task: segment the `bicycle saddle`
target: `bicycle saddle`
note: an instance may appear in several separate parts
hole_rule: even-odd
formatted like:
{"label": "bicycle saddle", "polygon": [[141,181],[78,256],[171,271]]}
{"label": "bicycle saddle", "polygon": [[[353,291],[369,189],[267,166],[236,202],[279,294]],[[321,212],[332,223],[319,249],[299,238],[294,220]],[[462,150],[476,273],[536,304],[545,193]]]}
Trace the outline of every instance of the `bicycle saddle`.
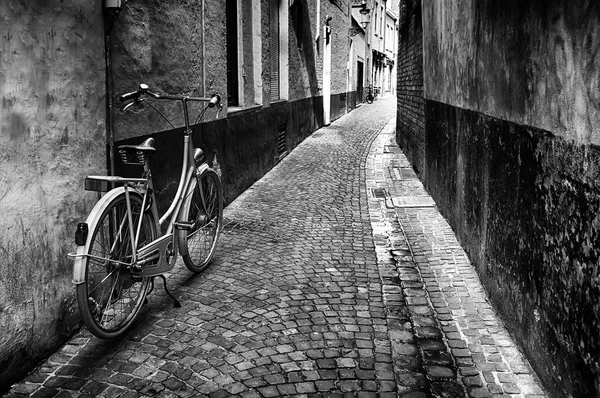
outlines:
{"label": "bicycle saddle", "polygon": [[154,147],[155,138],[149,138],[139,145],[122,145],[118,147],[119,150],[126,149],[132,149],[136,151],[142,151],[155,152],[156,150]]}

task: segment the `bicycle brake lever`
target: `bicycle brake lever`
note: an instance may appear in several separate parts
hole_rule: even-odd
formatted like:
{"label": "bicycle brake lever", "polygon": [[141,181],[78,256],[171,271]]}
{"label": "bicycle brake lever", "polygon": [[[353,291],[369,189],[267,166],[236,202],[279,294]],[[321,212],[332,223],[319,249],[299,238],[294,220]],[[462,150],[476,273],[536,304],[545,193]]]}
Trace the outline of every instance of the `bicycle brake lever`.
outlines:
{"label": "bicycle brake lever", "polygon": [[144,102],[144,99],[136,99],[126,104],[120,108],[120,112],[124,112],[128,109],[134,105]]}

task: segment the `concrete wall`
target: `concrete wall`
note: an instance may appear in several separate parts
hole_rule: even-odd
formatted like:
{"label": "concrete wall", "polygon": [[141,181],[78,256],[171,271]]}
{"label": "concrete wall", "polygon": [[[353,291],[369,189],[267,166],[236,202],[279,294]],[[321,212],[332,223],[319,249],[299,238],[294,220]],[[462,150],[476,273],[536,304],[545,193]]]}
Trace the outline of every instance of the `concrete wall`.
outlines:
{"label": "concrete wall", "polygon": [[45,2],[0,1],[0,95],[2,99],[0,110],[0,247],[0,376],[0,392],[14,381],[15,377],[64,341],[79,321],[75,315],[74,288],[70,281],[73,269],[65,254],[74,248],[73,235],[77,221],[83,220],[97,198],[83,191],[83,179],[87,174],[105,173],[104,41],[100,3],[78,0],[67,2],[49,0]]}
{"label": "concrete wall", "polygon": [[591,0],[575,3],[564,0],[538,1],[450,1],[422,2],[425,124],[425,183],[443,213],[452,225],[474,264],[493,301],[553,396],[591,397],[600,395],[600,252],[600,197],[599,144],[600,106],[599,96],[600,4]]}

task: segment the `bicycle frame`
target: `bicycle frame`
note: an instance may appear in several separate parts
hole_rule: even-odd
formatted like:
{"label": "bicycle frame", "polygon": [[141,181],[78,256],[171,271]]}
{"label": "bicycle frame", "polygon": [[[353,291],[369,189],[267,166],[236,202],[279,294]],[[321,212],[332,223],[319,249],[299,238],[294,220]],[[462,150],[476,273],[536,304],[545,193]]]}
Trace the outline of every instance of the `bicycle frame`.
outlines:
{"label": "bicycle frame", "polygon": [[[119,195],[125,193],[127,212],[127,223],[123,219],[117,235],[121,235],[123,226],[128,224],[133,254],[131,266],[135,268],[135,275],[139,277],[153,277],[169,271],[174,267],[178,248],[178,237],[174,227],[185,199],[193,192],[194,188],[198,183],[203,206],[206,211],[206,206],[202,184],[192,179],[201,175],[210,167],[203,161],[201,162],[202,149],[195,149],[192,144],[190,124],[187,103],[191,101],[202,101],[212,103],[212,98],[163,96],[146,91],[147,94],[157,99],[181,100],[183,106],[185,126],[184,139],[183,162],[178,189],[170,206],[161,218],[159,216],[154,191],[152,177],[148,159],[145,160],[143,178],[127,178],[112,176],[91,176],[86,179],[109,183],[123,183],[122,187],[114,188],[101,198],[90,214],[89,219],[96,221],[100,218],[105,205]],[[142,209],[146,209],[149,200],[151,204],[150,209],[159,237],[152,242],[140,248],[136,248],[144,217],[139,218],[137,225],[133,226],[131,195],[139,195],[142,199]],[[73,278],[73,284],[82,284],[85,280],[85,267],[83,263],[86,259],[92,236],[87,234],[84,245],[79,245],[75,254],[69,254],[75,259]],[[162,235],[162,228],[166,224],[167,230]]]}

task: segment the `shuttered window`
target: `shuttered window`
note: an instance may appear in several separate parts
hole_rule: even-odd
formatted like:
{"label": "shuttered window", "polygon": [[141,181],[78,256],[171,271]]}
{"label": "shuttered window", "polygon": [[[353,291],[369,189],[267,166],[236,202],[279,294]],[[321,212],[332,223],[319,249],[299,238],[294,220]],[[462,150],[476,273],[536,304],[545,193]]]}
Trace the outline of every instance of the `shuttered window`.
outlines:
{"label": "shuttered window", "polygon": [[271,100],[280,100],[280,33],[279,10],[279,0],[270,0],[269,19],[269,35],[270,67],[270,84]]}

